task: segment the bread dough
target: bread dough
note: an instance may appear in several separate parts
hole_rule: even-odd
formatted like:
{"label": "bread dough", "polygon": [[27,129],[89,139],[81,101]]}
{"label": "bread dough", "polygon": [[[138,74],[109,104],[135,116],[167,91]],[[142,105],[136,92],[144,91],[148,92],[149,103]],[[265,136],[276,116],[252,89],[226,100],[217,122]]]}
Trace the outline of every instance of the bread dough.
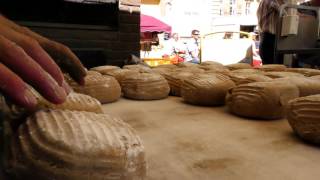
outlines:
{"label": "bread dough", "polygon": [[225,98],[227,91],[231,88],[235,86],[234,82],[229,79],[228,77],[221,74],[202,74],[194,76],[188,78],[184,80],[181,89],[181,94],[185,102],[192,104],[199,105],[207,106],[222,105],[225,103]]}
{"label": "bread dough", "polygon": [[224,66],[226,67],[230,70],[245,69],[251,69],[252,67],[250,64],[246,63],[234,63],[236,64],[231,64]]}
{"label": "bread dough", "polygon": [[124,96],[131,99],[142,100],[154,100],[166,98],[168,96],[170,89],[168,83],[164,77],[158,74],[154,73],[139,73],[138,75],[125,77],[122,81],[122,87]]}
{"label": "bread dough", "polygon": [[300,97],[307,96],[311,95],[320,94],[320,81],[305,77],[289,77],[285,78],[281,78],[275,79],[272,81],[289,82],[295,85],[299,88],[300,93]]}
{"label": "bread dough", "polygon": [[285,106],[287,105],[288,101],[298,97],[299,96],[299,92],[298,88],[294,85],[289,83],[281,82],[275,82],[272,81],[268,82],[258,82],[240,85],[230,90],[229,91],[226,98],[227,106],[230,112],[236,115],[257,119],[278,119],[283,117],[285,113]]}
{"label": "bread dough", "polygon": [[105,75],[87,75],[85,78],[85,86],[81,86],[74,82],[71,82],[71,86],[74,90],[76,92],[89,95],[97,99],[102,103],[110,103],[115,101],[119,99],[121,95],[121,88],[118,82],[114,77]]}
{"label": "bread dough", "polygon": [[144,148],[140,139],[134,130],[127,124],[120,119],[104,114],[74,111],[49,110],[47,111],[40,111],[27,119],[26,123],[21,126],[13,138],[10,147],[9,172],[20,180],[32,179],[37,180],[104,180],[122,180],[144,179],[146,174],[146,165]]}
{"label": "bread dough", "polygon": [[293,130],[303,139],[309,142],[317,144],[320,144],[320,95],[313,95],[311,96],[301,97],[293,100],[289,102],[289,104],[287,112],[287,118]]}

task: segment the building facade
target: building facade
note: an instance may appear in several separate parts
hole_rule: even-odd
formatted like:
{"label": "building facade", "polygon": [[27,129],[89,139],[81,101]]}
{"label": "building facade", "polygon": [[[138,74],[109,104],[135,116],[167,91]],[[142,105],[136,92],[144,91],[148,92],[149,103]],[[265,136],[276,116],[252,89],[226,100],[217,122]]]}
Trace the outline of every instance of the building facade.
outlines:
{"label": "building facade", "polygon": [[256,15],[256,11],[260,0],[142,0],[141,13],[153,16],[163,21],[172,26],[173,32],[177,32],[183,36],[189,36],[192,29],[198,29],[205,33],[213,32],[219,30],[222,26],[223,23],[231,25],[232,24],[241,24],[241,23],[253,25],[257,25]]}

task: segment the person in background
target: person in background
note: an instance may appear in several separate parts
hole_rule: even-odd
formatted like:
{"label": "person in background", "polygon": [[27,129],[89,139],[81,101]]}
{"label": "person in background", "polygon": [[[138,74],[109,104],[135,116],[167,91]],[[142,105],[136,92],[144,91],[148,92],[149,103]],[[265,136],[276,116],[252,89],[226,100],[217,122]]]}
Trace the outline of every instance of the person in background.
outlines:
{"label": "person in background", "polygon": [[180,38],[178,33],[173,33],[171,38],[169,40],[167,44],[166,50],[166,54],[170,56],[175,56],[175,59],[176,57],[178,63],[183,62],[184,62],[185,55],[186,51],[186,47],[184,43],[180,41]]}
{"label": "person in background", "polygon": [[186,62],[187,61],[194,63],[200,63],[200,31],[198,30],[192,30],[191,35],[192,35],[192,39],[187,43]]}
{"label": "person in background", "polygon": [[233,33],[231,32],[225,32],[223,39],[232,39],[233,37]]}
{"label": "person in background", "polygon": [[282,0],[261,0],[257,10],[258,24],[259,29],[260,33],[260,40],[259,51],[263,64],[282,64],[283,58],[280,57],[274,58],[275,54],[274,55],[275,45],[275,40],[276,36],[275,35],[277,27],[277,23],[279,15],[280,7],[285,2]]}
{"label": "person in background", "polygon": [[64,102],[69,91],[67,83],[64,81],[64,77],[60,68],[69,73],[71,77],[79,83],[83,85],[86,72],[80,61],[69,48],[57,42],[48,39],[26,28],[16,24],[0,14],[0,91],[15,104],[30,110],[34,109],[38,103],[36,98],[28,87],[29,84],[49,101],[55,104],[59,104]]}

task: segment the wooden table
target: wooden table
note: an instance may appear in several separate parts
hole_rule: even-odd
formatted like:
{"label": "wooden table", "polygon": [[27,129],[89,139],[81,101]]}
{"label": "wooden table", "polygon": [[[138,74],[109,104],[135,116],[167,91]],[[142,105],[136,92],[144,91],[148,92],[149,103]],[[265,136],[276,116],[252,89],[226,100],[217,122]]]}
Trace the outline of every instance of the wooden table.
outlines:
{"label": "wooden table", "polygon": [[285,119],[280,120],[268,121],[250,120],[237,117],[228,113],[225,107],[201,107],[189,105],[182,102],[181,98],[174,97],[170,97],[166,99],[155,101],[137,101],[122,99],[114,103],[104,105],[104,112],[119,116],[133,127],[141,137],[144,143],[147,155],[148,171],[148,180],[317,180],[320,176],[320,148],[304,143],[292,133],[292,130]]}

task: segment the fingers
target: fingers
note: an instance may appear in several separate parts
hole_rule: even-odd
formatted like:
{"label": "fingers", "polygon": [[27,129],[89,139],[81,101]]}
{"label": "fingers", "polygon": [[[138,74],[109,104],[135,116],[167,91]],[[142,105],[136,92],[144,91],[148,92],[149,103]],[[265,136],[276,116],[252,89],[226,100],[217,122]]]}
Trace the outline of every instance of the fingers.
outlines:
{"label": "fingers", "polygon": [[47,99],[52,102],[56,104],[63,103],[66,98],[66,94],[64,89],[58,85],[56,81],[45,71],[29,56],[23,51],[23,49],[18,46],[7,39],[0,35],[0,61],[6,66],[13,71],[18,75],[26,82],[33,86],[41,94]]}
{"label": "fingers", "polygon": [[62,86],[67,94],[68,94],[73,91],[73,90],[65,80],[64,80],[62,84]]}
{"label": "fingers", "polygon": [[21,47],[22,47],[27,54],[34,60],[45,70],[57,81],[60,86],[62,85],[63,79],[63,75],[60,69],[53,59],[48,55],[46,51],[44,51],[37,41],[27,36],[13,30],[5,26],[0,26],[0,34],[7,38],[8,39],[16,43]]}
{"label": "fingers", "polygon": [[84,85],[84,77],[86,76],[86,72],[84,67],[81,62],[77,57],[69,48],[62,44],[53,41],[49,41],[41,44],[41,45],[51,56],[60,67],[65,71],[69,73],[71,77],[81,85]]}
{"label": "fingers", "polygon": [[14,103],[20,106],[24,107],[29,110],[33,110],[36,106],[37,104],[37,100],[33,95],[32,93],[23,81],[23,80],[1,63],[0,64],[0,91],[7,95]]}
{"label": "fingers", "polygon": [[23,27],[19,29],[19,33],[20,32],[29,36],[33,38],[38,41],[41,47],[46,50],[46,51],[52,58],[65,72],[69,73],[71,77],[81,85],[84,85],[84,78],[86,74],[86,73],[85,69],[81,62],[78,58],[69,48],[64,45],[54,41],[52,41],[28,29],[28,28]]}
{"label": "fingers", "polygon": [[4,24],[4,25],[8,26],[16,31],[35,39],[49,54],[58,65],[65,71],[69,73],[72,78],[82,85],[84,84],[84,77],[86,74],[86,72],[81,62],[74,54],[70,49],[63,45],[59,43],[50,40],[34,32],[27,28],[18,25],[4,17],[0,15],[0,23]]}

